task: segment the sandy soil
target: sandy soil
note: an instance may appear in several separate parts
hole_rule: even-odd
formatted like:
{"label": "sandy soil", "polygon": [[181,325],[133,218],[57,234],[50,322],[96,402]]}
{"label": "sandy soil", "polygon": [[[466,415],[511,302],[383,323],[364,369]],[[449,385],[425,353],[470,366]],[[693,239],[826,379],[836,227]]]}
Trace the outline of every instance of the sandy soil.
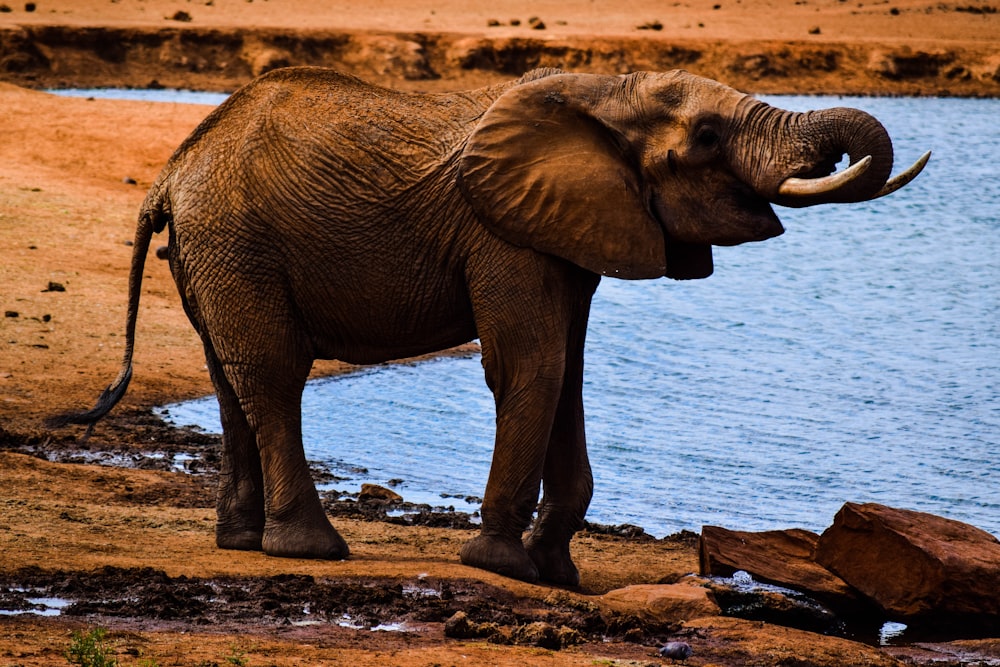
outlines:
{"label": "sandy soil", "polygon": [[[167,428],[148,413],[150,406],[212,392],[198,342],[181,310],[165,263],[149,257],[139,323],[135,379],[123,403],[85,445],[76,441],[79,431],[48,433],[40,420],[60,410],[88,405],[115,375],[122,350],[126,275],[136,212],[147,188],[174,148],[209,111],[206,107],[60,98],[0,82],[0,350],[0,586],[27,585],[93,602],[130,590],[143,608],[92,605],[70,609],[60,617],[0,616],[0,664],[62,665],[72,630],[100,625],[111,630],[112,645],[122,664],[198,665],[225,664],[490,665],[655,664],[657,643],[681,637],[696,647],[690,665],[893,664],[900,653],[925,661],[937,654],[964,665],[963,650],[1000,658],[999,641],[884,652],[856,642],[741,619],[712,617],[667,627],[599,611],[599,595],[630,584],[674,581],[697,568],[691,536],[661,540],[584,532],[572,544],[584,580],[578,591],[559,591],[515,582],[458,565],[457,552],[469,529],[400,525],[340,515],[335,521],[353,547],[353,559],[339,563],[288,560],[216,550],[213,543],[213,467],[219,442],[213,438]],[[680,59],[693,69],[751,89],[788,92],[834,86],[846,92],[1000,94],[1000,17],[988,2],[769,0],[610,3],[500,0],[470,11],[465,2],[403,3],[392,0],[328,3],[283,0],[40,0],[30,13],[23,2],[7,0],[0,10],[0,79],[25,86],[166,84],[227,90],[269,66],[327,57],[304,47],[320,30],[331,36],[336,65],[408,89],[445,89],[505,79],[523,65],[552,64],[603,71]],[[341,602],[315,626],[281,592],[316,589]],[[456,608],[469,610],[493,632],[463,639],[444,637],[444,621]],[[535,620],[575,629],[578,639],[553,645],[517,634]],[[405,632],[376,632],[336,624],[343,612],[358,626],[405,620]],[[233,590],[253,590],[246,600],[220,608],[203,605],[207,589],[235,600]],[[171,470],[168,457],[179,452],[195,457],[196,474]],[[432,590],[420,604],[399,590]],[[318,363],[315,374],[339,373],[341,365]],[[132,467],[92,465],[94,460],[131,461]],[[538,16],[546,29],[534,29],[528,19]]]}
{"label": "sandy soil", "polygon": [[[592,35],[603,36],[635,34],[637,27],[660,20],[663,36],[682,37],[696,31],[699,37],[714,39],[748,38],[792,40],[807,37],[811,29],[821,26],[821,34],[839,40],[947,43],[968,40],[995,42],[997,38],[995,15],[987,12],[992,4],[978,0],[944,3],[921,0],[790,0],[692,0],[669,2],[658,0],[629,0],[621,2],[598,2],[594,0],[494,0],[488,3],[470,3],[464,0],[440,0],[406,3],[395,0],[351,0],[333,3],[281,0],[40,0],[34,12],[24,12],[19,1],[5,0],[14,10],[3,21],[27,25],[59,23],[80,26],[164,26],[166,21],[214,27],[270,27],[300,29],[333,28],[353,30],[416,31],[485,34],[491,19],[502,24],[489,29],[501,35],[526,34],[524,30],[534,30],[530,18],[543,20],[545,35],[568,36]],[[177,12],[188,13],[190,20],[177,21]],[[960,8],[977,8],[981,11],[955,11]],[[520,20],[520,26],[510,26],[511,20]]]}

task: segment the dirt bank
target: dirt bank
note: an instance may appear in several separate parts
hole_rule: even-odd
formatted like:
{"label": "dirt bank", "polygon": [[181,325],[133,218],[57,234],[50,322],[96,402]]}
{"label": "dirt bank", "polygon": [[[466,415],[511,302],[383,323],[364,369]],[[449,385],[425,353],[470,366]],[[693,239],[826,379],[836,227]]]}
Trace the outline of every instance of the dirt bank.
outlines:
{"label": "dirt bank", "polygon": [[994,45],[967,43],[945,45],[921,44],[848,43],[804,38],[791,41],[744,39],[720,41],[693,38],[599,37],[472,36],[459,34],[311,30],[183,28],[80,28],[69,26],[30,26],[17,30],[0,30],[0,77],[20,85],[45,88],[88,87],[181,88],[229,92],[256,75],[277,67],[306,64],[330,66],[391,87],[430,91],[478,87],[542,66],[601,73],[683,68],[756,93],[915,95],[984,97],[1000,95],[1000,58]]}
{"label": "dirt bank", "polygon": [[32,87],[166,86],[228,92],[258,74],[278,66],[307,64],[331,66],[380,83],[413,90],[441,90],[480,86],[541,66],[605,73],[683,68],[756,93],[1000,96],[1000,6],[981,0],[945,3],[928,0],[880,0],[874,3],[839,0],[693,0],[666,5],[650,0],[626,3],[595,3],[590,0],[492,3],[475,9],[453,0],[422,7],[382,1],[348,6],[275,0],[192,2],[141,0],[64,2],[38,2],[30,13],[18,6],[0,15],[0,79]]}

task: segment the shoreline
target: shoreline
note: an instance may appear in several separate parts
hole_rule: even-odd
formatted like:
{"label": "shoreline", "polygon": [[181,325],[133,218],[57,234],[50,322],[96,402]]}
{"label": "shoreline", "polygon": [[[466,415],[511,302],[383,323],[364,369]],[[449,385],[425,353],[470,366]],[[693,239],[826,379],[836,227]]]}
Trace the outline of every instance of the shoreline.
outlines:
{"label": "shoreline", "polygon": [[473,33],[263,28],[85,27],[55,24],[0,28],[0,80],[30,88],[175,88],[229,93],[260,74],[279,67],[305,65],[330,67],[381,85],[410,91],[435,92],[475,88],[514,78],[538,66],[605,74],[685,69],[748,92],[763,94],[816,94],[894,96],[1000,97],[1000,57],[994,43],[971,41],[834,41],[818,36],[814,39],[776,40],[741,37],[726,39],[654,36],[499,36]]}

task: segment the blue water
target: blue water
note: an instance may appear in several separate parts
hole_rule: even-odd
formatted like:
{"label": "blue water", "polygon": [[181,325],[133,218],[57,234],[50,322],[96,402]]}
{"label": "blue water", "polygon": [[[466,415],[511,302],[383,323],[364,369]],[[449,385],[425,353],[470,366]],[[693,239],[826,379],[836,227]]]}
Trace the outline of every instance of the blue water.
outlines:
{"label": "blue water", "polygon": [[[878,115],[894,137],[898,163],[909,163],[928,148],[935,153],[924,175],[894,196],[865,204],[779,211],[788,232],[762,244],[716,249],[716,275],[700,282],[604,280],[595,298],[587,348],[586,424],[597,489],[587,519],[604,523],[635,523],[657,536],[711,524],[750,530],[798,527],[823,531],[844,501],[875,502],[930,512],[965,521],[1000,535],[1000,334],[998,320],[1000,273],[1000,100],[769,97],[769,102],[789,109],[856,106]],[[303,401],[306,454],[350,479],[335,486],[354,491],[361,482],[402,479],[398,489],[409,501],[463,505],[439,494],[482,496],[493,440],[493,403],[483,381],[478,356],[372,368],[351,376],[311,382]],[[173,421],[219,431],[214,398],[166,407]]]}
{"label": "blue water", "polygon": [[217,105],[222,103],[229,95],[225,93],[221,93],[187,90],[163,89],[106,88],[101,89],[54,89],[46,91],[55,94],[72,97],[136,100],[158,102],[174,102],[192,104]]}

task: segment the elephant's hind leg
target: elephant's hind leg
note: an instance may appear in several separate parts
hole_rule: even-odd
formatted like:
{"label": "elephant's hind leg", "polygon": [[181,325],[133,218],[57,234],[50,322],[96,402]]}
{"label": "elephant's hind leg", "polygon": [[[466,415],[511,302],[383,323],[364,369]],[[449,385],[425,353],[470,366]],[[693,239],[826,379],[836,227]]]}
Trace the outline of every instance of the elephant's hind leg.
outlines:
{"label": "elephant's hind leg", "polygon": [[292,354],[272,356],[266,352],[259,352],[258,360],[250,365],[232,369],[228,373],[241,375],[241,403],[245,405],[249,423],[254,433],[263,473],[265,521],[262,546],[265,553],[272,556],[300,558],[343,559],[349,555],[348,546],[328,520],[313,482],[302,444],[301,421],[301,395],[312,360],[297,358]]}
{"label": "elephant's hind leg", "polygon": [[219,548],[242,550],[261,550],[265,521],[263,476],[255,439],[237,395],[226,374],[211,339],[203,313],[182,267],[174,262],[172,268],[185,311],[202,340],[207,366],[218,399],[222,429],[222,452],[216,504],[217,511],[216,542]]}
{"label": "elephant's hind leg", "polygon": [[223,430],[223,447],[217,503],[216,543],[221,549],[261,550],[265,523],[263,479],[259,455],[253,433],[243,412],[236,394],[225,375],[210,342],[206,341],[205,348],[207,364],[217,393]]}
{"label": "elephant's hind leg", "polygon": [[210,337],[210,362],[224,416],[224,439],[228,456],[220,493],[217,539],[220,546],[234,548],[260,548],[270,556],[335,559],[346,558],[350,550],[328,520],[311,477],[303,449],[301,427],[301,396],[312,362],[310,341],[301,331],[283,292],[264,282],[247,279],[237,273],[225,294],[210,292],[200,303]]}

